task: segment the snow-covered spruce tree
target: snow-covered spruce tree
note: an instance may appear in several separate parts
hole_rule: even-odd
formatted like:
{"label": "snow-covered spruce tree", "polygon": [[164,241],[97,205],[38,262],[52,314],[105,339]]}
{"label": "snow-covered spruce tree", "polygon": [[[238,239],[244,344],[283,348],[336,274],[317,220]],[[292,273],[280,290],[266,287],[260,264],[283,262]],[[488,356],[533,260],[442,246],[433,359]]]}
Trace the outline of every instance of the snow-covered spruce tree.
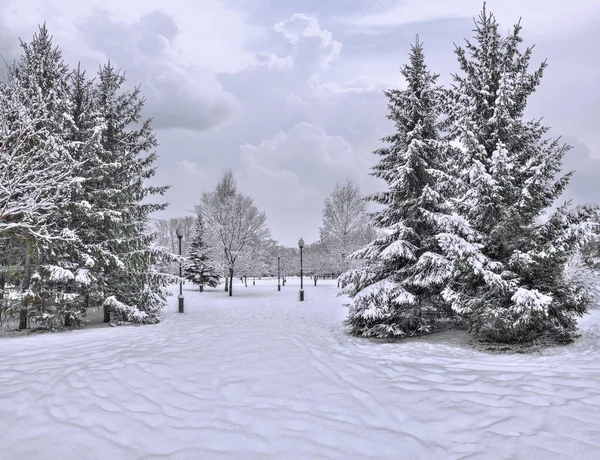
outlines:
{"label": "snow-covered spruce tree", "polygon": [[[55,150],[59,142],[47,128],[47,117],[41,97],[29,97],[26,90],[16,78],[10,78],[0,87],[0,252],[6,254],[10,251],[13,256],[12,263],[23,268],[18,271],[19,281],[23,289],[22,304],[19,312],[21,328],[26,328],[32,308],[31,301],[37,296],[30,288],[31,275],[40,263],[40,253],[50,246],[56,246],[62,243],[71,243],[77,238],[74,233],[60,224],[54,215],[69,199],[74,183],[74,170],[77,165]],[[41,305],[35,311],[42,310]]]}
{"label": "snow-covered spruce tree", "polygon": [[81,318],[83,311],[80,305],[73,305],[73,289],[81,280],[76,272],[80,265],[76,249],[80,241],[75,232],[77,226],[72,215],[73,192],[81,179],[76,175],[82,167],[79,161],[73,154],[75,143],[68,137],[74,126],[72,118],[72,103],[69,92],[69,68],[62,60],[60,49],[53,46],[51,37],[46,27],[42,26],[29,44],[21,41],[22,55],[18,61],[9,68],[9,85],[23,89],[16,93],[22,96],[22,105],[35,113],[38,120],[34,128],[42,133],[43,141],[38,141],[32,148],[41,147],[43,142],[47,143],[48,158],[44,163],[67,164],[74,174],[60,188],[64,192],[61,200],[55,201],[55,207],[47,217],[48,222],[70,238],[44,239],[34,238],[27,241],[27,251],[24,287],[29,286],[29,276],[35,276],[37,289],[36,296],[37,306],[29,312],[32,320],[46,327],[61,326],[66,318],[74,317]]}
{"label": "snow-covered spruce tree", "polygon": [[201,215],[198,215],[195,222],[191,239],[187,252],[185,265],[183,265],[184,277],[191,282],[199,286],[200,292],[202,292],[205,285],[212,287],[216,287],[219,283],[219,274],[210,257],[206,241],[204,223]]}
{"label": "snow-covered spruce tree", "polygon": [[486,13],[485,7],[477,20],[474,43],[467,41],[465,48],[457,47],[456,52],[462,73],[455,76],[449,100],[448,127],[453,139],[461,145],[462,154],[455,159],[462,184],[455,208],[474,232],[470,241],[451,235],[441,235],[439,241],[458,273],[443,293],[453,309],[467,319],[472,332],[481,339],[505,342],[529,341],[543,335],[554,340],[569,340],[577,330],[576,318],[586,312],[589,300],[581,286],[567,282],[564,276],[565,265],[582,241],[590,237],[592,208],[583,207],[571,212],[563,205],[543,224],[540,218],[560,195],[570,178],[570,174],[557,178],[563,157],[570,147],[545,139],[548,129],[536,121],[523,121],[527,100],[540,83],[546,62],[533,72],[528,72],[533,49],[520,50],[520,24],[506,37],[501,36],[494,15]]}
{"label": "snow-covered spruce tree", "polygon": [[114,255],[107,251],[105,245],[106,235],[102,233],[106,207],[110,205],[113,190],[102,184],[102,177],[107,174],[115,174],[118,168],[104,162],[102,153],[101,134],[104,127],[104,120],[98,109],[95,83],[86,76],[79,66],[69,74],[69,92],[71,104],[70,116],[72,123],[68,137],[71,147],[71,156],[81,164],[76,171],[78,183],[72,192],[72,196],[69,204],[70,228],[77,228],[78,242],[70,248],[68,255],[70,262],[71,282],[69,287],[72,294],[69,308],[65,313],[65,326],[80,325],[88,307],[98,306],[104,301],[102,289],[99,281],[102,276],[104,266],[114,259]]}
{"label": "snow-covered spruce tree", "polygon": [[410,53],[409,63],[400,69],[407,83],[406,90],[389,90],[385,93],[389,100],[389,117],[395,124],[397,132],[383,139],[391,146],[375,151],[381,158],[371,174],[387,182],[388,189],[369,198],[385,207],[372,215],[372,224],[384,234],[350,257],[363,261],[363,266],[345,273],[339,278],[348,285],[341,292],[347,294],[352,298],[346,323],[352,334],[367,337],[402,337],[433,332],[446,309],[439,293],[451,275],[447,260],[442,256],[437,237],[442,228],[439,220],[450,213],[450,207],[438,188],[446,182],[444,164],[448,146],[439,138],[438,121],[440,111],[441,89],[435,84],[438,76],[431,73],[426,66],[422,44],[417,40]]}
{"label": "snow-covered spruce tree", "polygon": [[44,127],[46,113],[40,108],[41,102],[36,98],[30,98],[18,79],[11,78],[0,86],[0,247],[5,242],[13,246],[16,238],[25,237],[44,242],[65,238],[64,229],[56,226],[51,216],[64,200],[68,199],[74,176],[74,163],[55,157],[54,147],[57,142]]}
{"label": "snow-covered spruce tree", "polygon": [[158,145],[149,119],[142,120],[143,99],[138,88],[131,90],[124,89],[125,76],[109,64],[100,69],[96,85],[97,108],[103,120],[101,135],[101,161],[106,167],[98,179],[98,185],[111,194],[102,211],[103,222],[98,231],[102,236],[102,249],[111,256],[106,258],[99,287],[103,294],[105,310],[105,321],[109,321],[111,311],[113,320],[129,322],[154,323],[159,321],[159,313],[166,300],[170,278],[156,271],[155,266],[160,260],[170,257],[170,253],[154,243],[154,236],[149,230],[149,215],[155,211],[163,209],[168,205],[148,202],[149,197],[163,194],[168,187],[158,187],[146,186],[144,182],[155,174],[156,153],[152,150]]}

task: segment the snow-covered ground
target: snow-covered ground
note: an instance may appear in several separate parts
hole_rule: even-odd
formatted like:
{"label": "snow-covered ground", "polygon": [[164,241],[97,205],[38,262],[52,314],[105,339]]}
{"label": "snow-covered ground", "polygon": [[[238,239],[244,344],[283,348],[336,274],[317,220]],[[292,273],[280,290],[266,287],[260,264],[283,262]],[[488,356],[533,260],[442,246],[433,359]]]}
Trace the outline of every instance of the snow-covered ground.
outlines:
{"label": "snow-covered ground", "polygon": [[305,284],[306,302],[298,302],[298,279],[293,279],[277,293],[275,280],[261,280],[245,289],[237,279],[232,299],[221,288],[200,293],[187,285],[185,315],[176,313],[177,297],[172,297],[163,322],[154,326],[94,329],[0,339],[0,459],[456,459],[460,458],[491,459],[600,459],[600,311],[582,319],[583,338],[575,344],[534,355],[490,355],[465,346],[458,332],[393,344],[358,339],[346,335],[341,324],[346,312],[333,281]]}

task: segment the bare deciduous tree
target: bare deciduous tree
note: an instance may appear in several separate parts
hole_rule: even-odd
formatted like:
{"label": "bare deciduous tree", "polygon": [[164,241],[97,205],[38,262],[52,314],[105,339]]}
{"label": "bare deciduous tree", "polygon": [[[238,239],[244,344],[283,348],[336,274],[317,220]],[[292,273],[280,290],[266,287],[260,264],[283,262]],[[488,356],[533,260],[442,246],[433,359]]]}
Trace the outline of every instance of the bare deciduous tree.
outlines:
{"label": "bare deciduous tree", "polygon": [[366,204],[357,184],[347,178],[344,183],[337,183],[332,192],[325,201],[322,224],[320,231],[321,240],[326,247],[332,260],[332,266],[337,269],[338,274],[346,270],[346,258],[352,253],[364,245],[373,236],[373,232],[368,222],[366,211]]}
{"label": "bare deciduous tree", "polygon": [[266,216],[264,212],[260,212],[253,202],[252,198],[241,194],[238,190],[231,170],[227,170],[213,192],[204,192],[197,210],[202,216],[214,243],[219,249],[229,274],[229,296],[232,296],[232,281],[236,263],[244,254],[260,244],[271,235],[266,225]]}

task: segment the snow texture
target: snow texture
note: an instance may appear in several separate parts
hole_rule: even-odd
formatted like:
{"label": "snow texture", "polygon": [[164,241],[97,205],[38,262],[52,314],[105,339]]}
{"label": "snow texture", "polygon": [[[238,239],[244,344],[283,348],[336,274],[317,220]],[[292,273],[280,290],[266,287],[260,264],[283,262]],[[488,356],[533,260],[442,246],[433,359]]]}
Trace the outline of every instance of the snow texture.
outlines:
{"label": "snow texture", "polygon": [[186,313],[178,314],[174,296],[161,324],[141,327],[90,329],[0,340],[0,459],[8,459],[302,459],[483,459],[496,458],[593,459],[600,452],[600,310],[581,320],[583,336],[576,344],[532,354],[493,355],[465,346],[464,336],[452,331],[393,344],[350,337],[340,325],[346,313],[332,280],[315,287],[305,284],[306,301],[297,302],[299,280],[291,277],[287,286],[277,293],[276,280],[261,280],[247,289],[238,283],[238,297],[227,298],[221,287],[200,293],[189,284],[185,291]]}

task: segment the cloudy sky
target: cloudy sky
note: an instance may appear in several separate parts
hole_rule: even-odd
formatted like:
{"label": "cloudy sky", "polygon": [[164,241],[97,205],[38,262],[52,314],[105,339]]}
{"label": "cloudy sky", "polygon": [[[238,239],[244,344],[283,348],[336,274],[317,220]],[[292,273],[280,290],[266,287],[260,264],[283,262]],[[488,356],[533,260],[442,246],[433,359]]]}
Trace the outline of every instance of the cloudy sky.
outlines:
{"label": "cloudy sky", "polygon": [[[472,35],[473,19],[483,4],[478,0],[149,0],[143,1],[105,0],[0,0],[0,55],[9,62],[18,54],[19,37],[27,42],[44,20],[68,63],[81,62],[91,73],[108,60],[126,71],[131,85],[141,84],[147,103],[147,116],[153,117],[160,144],[156,183],[173,185],[166,197],[171,207],[157,217],[188,216],[204,190],[213,188],[226,167],[232,168],[242,191],[253,196],[258,207],[266,211],[273,237],[282,244],[295,245],[299,237],[311,242],[317,239],[324,199],[336,183],[348,177],[359,183],[365,194],[382,188],[383,183],[367,175],[376,158],[371,152],[381,145],[379,139],[390,132],[383,89],[404,86],[398,70],[418,32],[430,66],[446,83],[457,68],[453,47]],[[543,118],[553,131],[574,146],[565,160],[566,168],[577,170],[566,197],[578,202],[600,202],[600,4],[599,0],[488,0],[488,6],[506,30],[521,17],[526,46],[535,44],[534,63],[548,59],[549,67],[537,93],[531,98],[528,117]]]}

